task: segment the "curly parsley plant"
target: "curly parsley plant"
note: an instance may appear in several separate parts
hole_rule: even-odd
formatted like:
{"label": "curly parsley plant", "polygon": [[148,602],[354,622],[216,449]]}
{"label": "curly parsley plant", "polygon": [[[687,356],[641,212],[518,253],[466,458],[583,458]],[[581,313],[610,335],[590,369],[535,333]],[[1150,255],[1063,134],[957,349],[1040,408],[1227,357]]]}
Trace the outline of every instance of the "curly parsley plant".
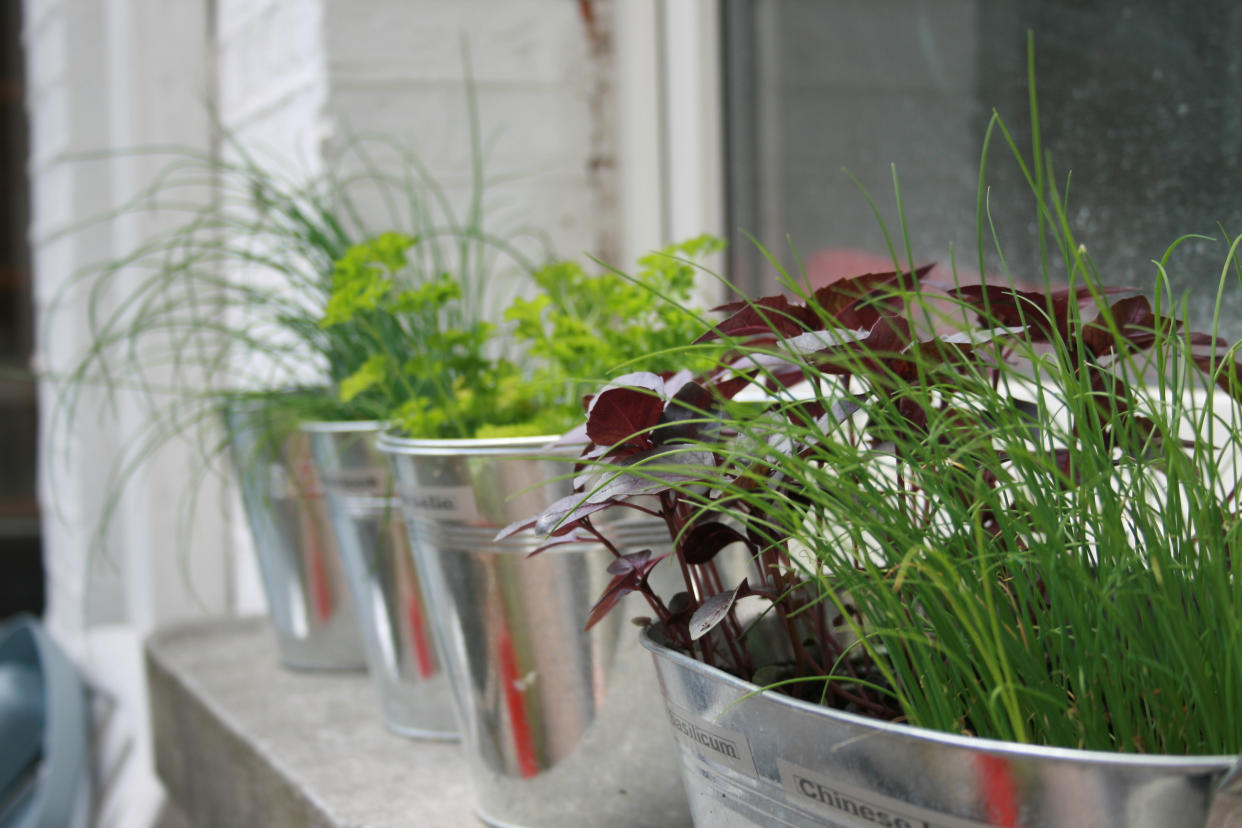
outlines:
{"label": "curly parsley plant", "polygon": [[337,379],[340,399],[346,403],[365,394],[386,406],[395,429],[418,438],[513,437],[563,433],[582,419],[582,396],[603,379],[620,371],[670,371],[684,366],[684,344],[700,335],[704,326],[696,313],[687,309],[694,289],[695,260],[724,248],[722,241],[705,235],[643,257],[633,277],[610,271],[591,276],[578,262],[554,262],[531,274],[539,293],[533,299],[516,299],[504,312],[499,326],[467,313],[462,293],[451,275],[443,273],[413,285],[404,275],[418,239],[388,232],[352,248],[335,264],[332,295],[321,322],[324,328],[348,328],[348,339],[367,346],[367,355],[352,374]]}

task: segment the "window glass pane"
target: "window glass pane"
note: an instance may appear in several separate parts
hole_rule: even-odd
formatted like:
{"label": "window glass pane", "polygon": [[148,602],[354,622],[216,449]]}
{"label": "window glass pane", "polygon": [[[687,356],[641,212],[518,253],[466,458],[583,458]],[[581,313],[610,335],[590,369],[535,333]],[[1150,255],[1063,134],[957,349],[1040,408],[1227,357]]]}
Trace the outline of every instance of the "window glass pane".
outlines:
{"label": "window glass pane", "polygon": [[[1070,213],[1077,239],[1086,245],[1107,283],[1151,288],[1156,270],[1151,264],[1177,237],[1191,232],[1214,235],[1217,243],[1189,242],[1174,255],[1171,275],[1176,293],[1194,285],[1194,324],[1206,327],[1226,248],[1218,222],[1233,234],[1242,233],[1242,4],[1221,0],[1197,3],[1037,0],[1004,3],[962,0],[725,0],[726,99],[730,227],[752,235],[790,267],[790,241],[814,280],[887,266],[891,260],[879,223],[845,169],[873,196],[904,262],[890,163],[896,166],[915,261],[948,263],[953,249],[964,276],[977,272],[976,203],[979,154],[993,106],[1029,154],[1026,66],[1026,31],[1034,31],[1042,133],[1060,181],[1072,170]],[[1041,280],[1031,198],[1005,148],[996,146],[990,174],[990,204],[1013,278],[1030,282]],[[775,288],[773,270],[741,235],[734,239],[733,277],[751,292]],[[1234,302],[1223,327],[1230,338],[1242,336],[1242,309]],[[988,255],[989,275],[1000,268],[998,257]]]}

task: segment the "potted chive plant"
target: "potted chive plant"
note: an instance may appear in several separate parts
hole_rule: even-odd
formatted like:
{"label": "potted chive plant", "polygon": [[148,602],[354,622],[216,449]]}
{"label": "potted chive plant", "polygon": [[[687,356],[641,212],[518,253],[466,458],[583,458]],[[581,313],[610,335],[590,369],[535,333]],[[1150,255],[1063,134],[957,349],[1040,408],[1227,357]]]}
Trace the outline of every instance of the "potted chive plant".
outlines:
{"label": "potted chive plant", "polygon": [[[497,324],[478,319],[463,327],[449,323],[443,314],[458,300],[452,290],[434,294],[438,308],[421,317],[398,294],[357,285],[357,294],[380,297],[346,318],[351,325],[368,313],[399,322],[429,343],[412,359],[396,358],[377,342],[369,363],[340,387],[348,391],[405,385],[414,390],[395,407],[379,446],[392,463],[433,633],[454,693],[458,721],[483,820],[498,825],[576,826],[613,824],[671,826],[689,823],[684,793],[676,777],[671,744],[652,744],[633,724],[643,687],[654,693],[654,672],[631,636],[623,636],[619,619],[583,633],[578,615],[592,601],[603,567],[597,546],[570,538],[553,553],[527,562],[528,542],[495,542],[496,530],[571,488],[564,462],[577,448],[547,445],[582,417],[582,393],[609,371],[625,365],[663,370],[677,357],[671,346],[702,330],[697,315],[682,309],[692,293],[695,269],[691,261],[720,249],[720,242],[704,236],[645,257],[632,279],[610,271],[593,276],[575,262],[557,262],[533,273],[537,296],[513,300]],[[614,527],[620,544],[634,549],[667,544],[666,528],[658,522],[638,519]],[[385,279],[382,270],[371,270],[370,278]]]}
{"label": "potted chive plant", "polygon": [[[654,654],[697,825],[1201,826],[1229,824],[1242,813],[1236,759],[1242,749],[1241,684],[1242,587],[1236,573],[1242,479],[1242,385],[1236,347],[1183,326],[1162,278],[1151,295],[1105,286],[1073,234],[1044,158],[1024,168],[1039,200],[1038,223],[1069,284],[1027,291],[1008,284],[937,282],[913,266],[839,281],[814,293],[737,302],[705,338],[729,346],[707,372],[622,377],[591,396],[575,492],[505,531],[539,530],[552,550],[568,534],[598,538],[610,554],[610,580],[583,622],[600,623],[630,594],[649,603],[643,641]],[[670,558],[684,585],[670,600],[652,587],[658,554],[621,549],[601,526],[616,513],[658,514],[675,540]],[[738,547],[753,561],[745,578],[727,578],[719,556]],[[1220,290],[1242,282],[1238,237],[1230,240]]]}

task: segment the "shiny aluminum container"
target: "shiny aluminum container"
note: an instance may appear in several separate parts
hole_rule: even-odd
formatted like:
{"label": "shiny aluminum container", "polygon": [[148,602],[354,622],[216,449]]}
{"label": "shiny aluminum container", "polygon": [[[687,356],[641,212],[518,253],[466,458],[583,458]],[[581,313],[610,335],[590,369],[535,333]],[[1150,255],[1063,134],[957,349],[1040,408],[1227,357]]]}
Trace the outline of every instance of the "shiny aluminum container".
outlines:
{"label": "shiny aluminum container", "polygon": [[357,612],[370,674],[377,689],[385,725],[396,733],[417,738],[452,739],[457,737],[449,686],[432,641],[429,615],[409,550],[408,537],[399,502],[394,493],[389,462],[374,446],[380,431],[379,422],[305,422],[301,428],[308,435],[316,470],[324,490],[328,512]]}
{"label": "shiny aluminum container", "polygon": [[1038,747],[948,734],[878,721],[818,706],[760,688],[659,644],[650,629],[641,638],[654,657],[670,722],[676,735],[695,825],[728,828],[763,826],[874,828],[1017,826],[1024,828],[1192,828],[1242,826],[1242,798],[1233,756],[1177,757],[1130,755]]}
{"label": "shiny aluminum container", "polygon": [[[582,631],[589,612],[610,580],[608,551],[598,544],[570,543],[528,557],[538,542],[529,532],[494,542],[499,529],[535,514],[572,489],[567,476],[574,453],[557,457],[541,450],[552,438],[497,440],[406,440],[385,435],[377,444],[392,460],[417,565],[433,618],[433,628],[451,683],[480,817],[490,825],[565,828],[604,826],[677,828],[691,824],[671,735],[663,722],[653,669],[627,619],[645,610],[645,603],[620,607],[589,631]],[[606,534],[625,551],[666,548],[669,541],[664,525],[645,519],[608,527]]]}
{"label": "shiny aluminum container", "polygon": [[311,458],[308,436],[298,429],[275,437],[264,423],[260,406],[243,403],[230,406],[224,413],[230,451],[239,480],[244,509],[254,541],[262,581],[282,663],[290,668],[314,670],[359,670],[365,668],[361,637],[318,479]]}

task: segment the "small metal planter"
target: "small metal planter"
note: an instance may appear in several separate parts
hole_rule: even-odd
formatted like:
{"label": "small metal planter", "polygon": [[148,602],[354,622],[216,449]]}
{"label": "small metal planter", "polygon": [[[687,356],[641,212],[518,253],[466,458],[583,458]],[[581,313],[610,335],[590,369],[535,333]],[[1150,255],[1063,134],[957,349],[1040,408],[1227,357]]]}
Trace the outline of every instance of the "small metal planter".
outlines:
{"label": "small metal planter", "polygon": [[[677,757],[659,706],[654,671],[626,619],[638,611],[621,607],[587,633],[582,630],[590,610],[611,577],[606,570],[610,554],[598,544],[571,543],[528,557],[538,541],[526,534],[495,543],[496,532],[513,521],[532,516],[572,489],[569,482],[546,483],[571,471],[572,464],[539,452],[552,438],[501,440],[405,440],[385,435],[377,444],[392,460],[418,569],[433,617],[433,628],[450,680],[481,819],[492,825],[585,828],[596,826],[676,828],[690,824],[685,793],[677,773]],[[608,536],[626,549],[661,548],[670,542],[663,524],[642,520],[607,528]]]}
{"label": "small metal planter", "polygon": [[224,413],[231,454],[238,474],[244,508],[255,544],[263,585],[282,663],[290,668],[314,670],[358,670],[366,668],[359,629],[310,452],[308,436],[297,429],[275,440],[265,428],[260,407],[243,403],[232,406]]}
{"label": "small metal planter", "polygon": [[641,639],[654,656],[669,717],[678,739],[683,771],[696,825],[729,828],[748,826],[875,828],[1011,826],[1046,828],[1089,826],[1096,828],[1215,828],[1242,824],[1242,804],[1233,757],[1173,757],[1129,755],[1037,747],[959,736],[874,720],[814,705],[760,688],[659,644],[648,629]]}
{"label": "small metal planter", "polygon": [[370,673],[378,691],[385,724],[396,733],[419,738],[453,739],[457,737],[450,690],[432,641],[429,615],[410,554],[408,537],[399,502],[394,495],[390,465],[374,446],[381,427],[378,422],[307,422],[301,426],[309,438],[315,465],[326,495],[328,510],[362,631]]}

